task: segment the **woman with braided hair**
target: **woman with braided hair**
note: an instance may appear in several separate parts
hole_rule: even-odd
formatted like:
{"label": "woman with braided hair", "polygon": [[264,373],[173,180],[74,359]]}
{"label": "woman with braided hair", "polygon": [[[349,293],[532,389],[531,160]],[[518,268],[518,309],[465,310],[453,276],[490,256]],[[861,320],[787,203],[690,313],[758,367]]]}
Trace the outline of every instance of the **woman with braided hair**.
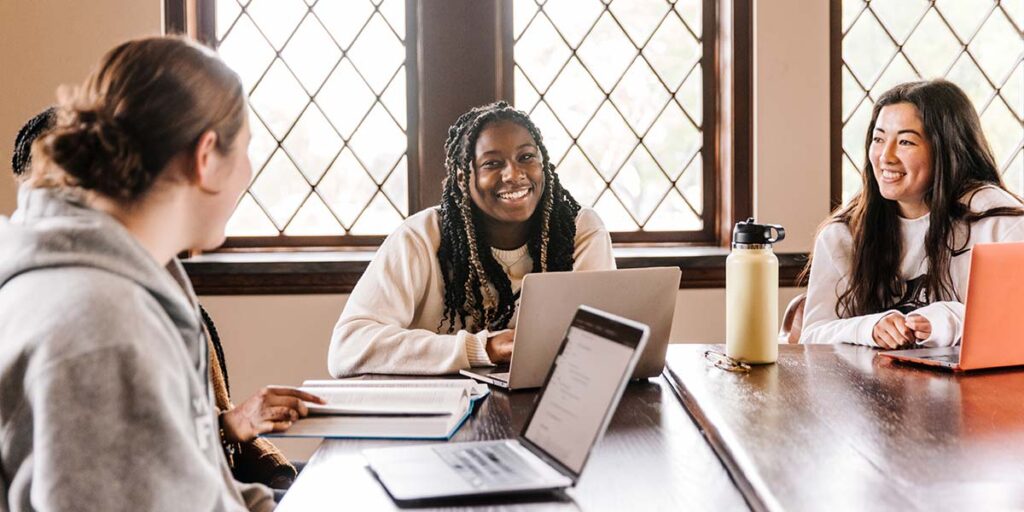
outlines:
{"label": "woman with braided hair", "polygon": [[523,276],[532,272],[614,269],[610,236],[594,210],[582,208],[558,180],[540,132],[526,114],[501,101],[469,110],[450,127],[445,145],[447,171],[440,205],[410,216],[384,243],[351,294],[333,333],[329,353],[329,371],[336,377],[368,373],[433,374],[453,373],[465,368],[507,362],[511,356],[518,292]]}

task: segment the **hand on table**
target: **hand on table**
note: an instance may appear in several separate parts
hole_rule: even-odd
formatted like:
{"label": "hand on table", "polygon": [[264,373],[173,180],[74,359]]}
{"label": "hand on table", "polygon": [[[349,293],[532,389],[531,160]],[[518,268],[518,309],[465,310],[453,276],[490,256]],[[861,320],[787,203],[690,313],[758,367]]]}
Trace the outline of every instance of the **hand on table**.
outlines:
{"label": "hand on table", "polygon": [[885,316],[875,324],[872,333],[872,338],[879,347],[890,349],[899,349],[908,347],[916,342],[915,331],[908,324],[902,314],[894,312]]}
{"label": "hand on table", "polygon": [[911,329],[917,341],[928,339],[931,336],[932,328],[929,321],[924,316],[917,314],[907,315],[906,322],[907,327]]}
{"label": "hand on table", "polygon": [[269,432],[280,432],[288,429],[294,421],[309,414],[303,401],[321,404],[326,402],[321,398],[294,388],[286,387],[266,386],[255,395],[230,410],[223,413],[221,419],[225,438],[231,442],[247,442],[255,439],[258,435]]}
{"label": "hand on table", "polygon": [[496,364],[501,363],[506,363],[510,361],[512,352],[515,333],[515,329],[510,329],[489,338],[485,345],[485,349],[491,362]]}

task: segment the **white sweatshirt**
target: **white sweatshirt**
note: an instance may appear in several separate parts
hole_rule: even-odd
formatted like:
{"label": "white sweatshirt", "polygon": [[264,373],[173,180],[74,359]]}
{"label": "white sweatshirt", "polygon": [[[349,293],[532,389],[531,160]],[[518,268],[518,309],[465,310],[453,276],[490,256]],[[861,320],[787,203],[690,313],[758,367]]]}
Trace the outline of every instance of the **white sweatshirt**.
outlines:
{"label": "white sweatshirt", "polygon": [[[825,227],[816,239],[805,308],[801,343],[851,343],[872,346],[877,346],[872,337],[873,328],[879,320],[894,310],[850,318],[839,318],[836,313],[836,305],[840,294],[848,288],[852,267],[852,234],[846,224],[837,222]],[[956,300],[932,302],[911,312],[923,316],[931,323],[932,331],[931,336],[917,344],[928,347],[959,344],[963,331],[964,305],[970,268],[970,250],[951,258],[949,268]],[[916,219],[900,219],[903,251],[899,277],[912,289],[912,281],[925,275],[928,270],[924,242],[929,225],[929,214]],[[972,223],[966,250],[979,243],[1024,241],[1024,216],[994,216]],[[986,187],[961,199],[966,203],[969,199],[971,211],[981,212],[998,207],[1022,207],[1021,203],[1009,194],[995,187]],[[955,225],[956,239],[955,248],[961,248],[967,236],[967,224],[962,222]]]}
{"label": "white sweatshirt", "polygon": [[[447,335],[449,323],[442,324],[444,309],[444,282],[437,254],[441,239],[438,209],[429,208],[410,217],[386,239],[352,292],[334,329],[328,355],[329,372],[336,377],[370,373],[399,374],[445,374],[475,366],[491,365],[485,350],[486,339],[495,333],[483,331],[473,333],[463,330]],[[577,215],[573,270],[606,270],[615,268],[610,236],[596,212],[584,207]],[[519,288],[523,276],[533,268],[532,260],[524,246],[512,251],[491,251],[509,275],[514,292]]]}

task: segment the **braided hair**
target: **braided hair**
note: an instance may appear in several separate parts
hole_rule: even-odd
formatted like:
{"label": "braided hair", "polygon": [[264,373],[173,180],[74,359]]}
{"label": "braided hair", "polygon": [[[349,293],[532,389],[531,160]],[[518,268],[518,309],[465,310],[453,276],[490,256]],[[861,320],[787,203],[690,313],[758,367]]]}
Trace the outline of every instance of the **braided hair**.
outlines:
{"label": "braided hair", "polygon": [[16,177],[25,176],[30,167],[32,157],[31,150],[32,146],[36,139],[53,128],[56,121],[56,111],[54,107],[50,107],[28,120],[17,134],[12,157],[12,170]]}
{"label": "braided hair", "polygon": [[445,147],[445,166],[447,174],[444,183],[440,208],[441,242],[437,253],[444,281],[444,315],[440,324],[448,323],[448,333],[454,332],[458,326],[499,330],[507,327],[515,312],[517,294],[513,294],[510,279],[491,253],[486,229],[482,228],[482,213],[469,196],[470,182],[473,178],[476,142],[483,129],[493,122],[510,121],[526,129],[536,143],[541,154],[545,185],[539,205],[530,219],[530,234],[526,248],[533,261],[532,272],[569,271],[573,268],[577,215],[581,206],[561,185],[538,128],[524,112],[515,109],[504,101],[474,108],[461,116],[449,129]]}

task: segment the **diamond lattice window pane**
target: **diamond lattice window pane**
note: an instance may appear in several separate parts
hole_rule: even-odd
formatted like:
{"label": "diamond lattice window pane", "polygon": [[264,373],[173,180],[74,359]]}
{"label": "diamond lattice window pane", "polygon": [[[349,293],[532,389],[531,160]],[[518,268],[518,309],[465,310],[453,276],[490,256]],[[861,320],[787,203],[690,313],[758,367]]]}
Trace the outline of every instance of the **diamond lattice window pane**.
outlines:
{"label": "diamond lattice window pane", "polygon": [[[218,47],[218,51],[223,60],[235,71],[239,74],[246,91],[251,91],[254,86],[270,65],[275,56],[275,52],[263,36],[259,33],[249,16],[243,14],[235,25]],[[230,0],[222,0],[217,3],[224,3]]]}
{"label": "diamond lattice window pane", "polygon": [[649,66],[641,59],[637,59],[627,71],[625,75],[611,95],[611,99],[623,114],[626,119],[638,133],[644,134],[669,98],[669,94]]}
{"label": "diamond lattice window pane", "polygon": [[844,119],[848,118],[852,113],[854,108],[858,107],[865,96],[865,92],[850,72],[848,68],[844,64],[842,71],[843,83],[842,81],[843,115]]}
{"label": "diamond lattice window pane", "polygon": [[635,136],[627,123],[609,102],[604,102],[594,119],[579,139],[579,146],[596,166],[604,180],[610,180],[637,146],[639,139]]}
{"label": "diamond lattice window pane", "polygon": [[702,115],[703,111],[703,74],[699,63],[697,63],[692,70],[675,96],[676,100],[696,123],[701,124],[703,121]]}
{"label": "diamond lattice window pane", "polygon": [[542,101],[529,115],[540,131],[551,162],[557,165],[571,145],[572,140],[548,106],[546,102]]}
{"label": "diamond lattice window pane", "polygon": [[405,153],[406,145],[406,138],[404,133],[378,103],[371,111],[350,142],[350,146],[357,158],[361,161],[376,183],[382,183],[390,172]]}
{"label": "diamond lattice window pane", "polygon": [[672,191],[658,207],[644,226],[644,230],[651,231],[699,230],[702,226],[702,221],[693,211],[678,192]]}
{"label": "diamond lattice window pane", "polygon": [[703,160],[700,153],[697,153],[686,169],[676,183],[676,189],[683,196],[685,201],[693,208],[695,213],[699,216],[703,216]]}
{"label": "diamond lattice window pane", "polygon": [[554,82],[546,95],[552,108],[557,116],[573,136],[578,136],[584,126],[594,114],[604,97],[597,85],[580,63],[578,59],[573,58]]}
{"label": "diamond lattice window pane", "polygon": [[284,232],[285,235],[294,236],[317,236],[344,235],[344,230],[336,219],[316,194],[311,194],[295,215],[292,221]]}
{"label": "diamond lattice window pane", "polygon": [[[609,0],[603,12],[598,8],[575,13],[562,8],[580,3],[566,1],[537,3],[520,0],[513,5],[515,24],[516,103],[528,110],[540,129],[563,184],[583,205],[594,205],[611,231],[637,231],[656,210],[665,217],[658,221],[666,231],[700,230],[704,225],[699,213],[703,203],[703,167],[699,152],[702,146],[703,83],[701,65],[702,3],[698,0],[667,2],[660,0]],[[682,203],[688,217],[671,218]],[[684,198],[684,188],[693,197],[691,202]],[[569,51],[578,45],[575,57]]]}
{"label": "diamond lattice window pane", "polygon": [[360,77],[348,59],[343,59],[327,81],[316,97],[316,101],[332,124],[345,138],[349,138],[375,102],[374,94]]}
{"label": "diamond lattice window pane", "polygon": [[302,23],[283,51],[282,56],[299,79],[301,83],[310,94],[314,94],[324,81],[342,54],[321,24],[313,17],[307,17]]}
{"label": "diamond lattice window pane", "polygon": [[304,108],[308,104],[309,98],[301,86],[281,60],[277,59],[250,97],[250,101],[253,109],[267,125],[273,135],[279,140],[283,138]]}
{"label": "diamond lattice window pane", "polygon": [[644,45],[666,15],[671,5],[663,0],[615,0],[609,6],[610,10],[620,22],[634,43],[639,47]]}
{"label": "diamond lattice window pane", "polygon": [[601,192],[606,188],[605,182],[595,171],[593,166],[587,160],[578,147],[574,146],[569,151],[557,170],[562,186],[571,193],[580,204],[586,206],[592,206]]}
{"label": "diamond lattice window pane", "polygon": [[1011,72],[1010,78],[1001,88],[1001,95],[1015,113],[1018,118],[1024,118],[1024,62]]}
{"label": "diamond lattice window pane", "polygon": [[398,123],[402,130],[406,130],[407,116],[407,103],[406,70],[403,65],[399,70],[392,82],[384,93],[381,99],[385,107],[392,117]]}
{"label": "diamond lattice window pane", "polygon": [[859,16],[863,15],[867,4],[862,0],[842,0],[842,29],[844,33],[849,30],[851,26]]}
{"label": "diamond lattice window pane", "polygon": [[379,8],[385,19],[391,28],[396,32],[400,39],[405,40],[405,0],[386,0],[381,3]]}
{"label": "diamond lattice window pane", "polygon": [[906,41],[914,26],[929,7],[930,2],[926,0],[872,0],[869,5],[871,9],[897,42],[901,44]]}
{"label": "diamond lattice window pane", "polygon": [[543,14],[537,16],[516,42],[514,52],[514,59],[537,89],[545,92],[548,87],[570,56],[570,52],[555,29]]}
{"label": "diamond lattice window pane", "polygon": [[535,17],[538,10],[538,6],[536,0],[514,0],[513,7],[513,36],[517,40],[531,21]]}
{"label": "diamond lattice window pane", "polygon": [[241,9],[237,1],[223,1],[216,2],[215,9],[216,36],[218,40],[222,40],[227,32],[234,24],[238,19],[241,13]]}
{"label": "diamond lattice window pane", "polygon": [[918,27],[904,45],[903,51],[925,78],[933,78],[943,76],[960,52],[962,47],[952,32],[941,18],[936,10],[930,9]]}
{"label": "diamond lattice window pane", "polygon": [[958,85],[968,96],[975,105],[978,106],[985,104],[992,94],[993,90],[989,82],[970,56],[966,53],[963,53],[953,66],[946,78]]}
{"label": "diamond lattice window pane", "polygon": [[632,215],[640,224],[644,223],[663,198],[672,185],[651,155],[643,147],[639,147],[619,172],[611,184],[611,188],[624,204]]}
{"label": "diamond lattice window pane", "polygon": [[875,79],[889,61],[895,50],[894,45],[879,24],[874,16],[864,12],[857,20],[843,39],[842,44],[842,52],[846,63],[859,81],[867,86],[874,83]]}
{"label": "diamond lattice window pane", "polygon": [[277,142],[267,129],[264,124],[258,117],[254,115],[250,108],[249,124],[251,139],[249,146],[249,151],[250,161],[254,170],[258,170],[262,168],[277,147]]}
{"label": "diamond lattice window pane", "polygon": [[678,0],[675,4],[675,8],[677,12],[683,19],[689,28],[697,37],[701,37],[702,33],[702,24],[703,6],[701,0]]}
{"label": "diamond lattice window pane", "polygon": [[278,150],[271,158],[264,170],[256,178],[250,190],[257,201],[269,215],[278,229],[284,229],[291,218],[310,192],[310,186],[283,151]]}
{"label": "diamond lattice window pane", "polygon": [[607,229],[611,231],[625,232],[638,230],[638,226],[627,211],[610,190],[606,189],[594,205],[594,207],[604,223]]}
{"label": "diamond lattice window pane", "polygon": [[572,48],[577,48],[584,36],[604,9],[599,0],[548,0],[542,5],[543,10],[565,39]]}
{"label": "diamond lattice window pane", "polygon": [[520,68],[516,66],[514,72],[514,88],[516,97],[515,102],[518,109],[528,112],[533,109],[540,97],[538,93],[528,81]]}
{"label": "diamond lattice window pane", "polygon": [[406,157],[403,157],[396,168],[381,189],[387,195],[390,202],[396,205],[403,217],[408,215],[408,167]]}
{"label": "diamond lattice window pane", "polygon": [[318,1],[313,11],[328,30],[339,46],[345,49],[349,48],[374,11],[373,6],[368,0],[346,0],[342,1]]}
{"label": "diamond lattice window pane", "polygon": [[377,187],[351,152],[346,148],[328,171],[321,182],[317,185],[317,190],[324,199],[327,205],[341,221],[346,229],[350,228],[377,191]]}
{"label": "diamond lattice window pane", "polygon": [[225,230],[226,236],[274,236],[278,234],[278,230],[255,201],[250,194],[245,193],[228,222]]}
{"label": "diamond lattice window pane", "polygon": [[982,69],[993,82],[1000,84],[1007,78],[1010,71],[1020,60],[1024,51],[1024,38],[1010,23],[1002,11],[997,9],[982,26],[978,33],[968,46],[969,50],[975,57]]}
{"label": "diamond lattice window pane", "polygon": [[1015,24],[1018,27],[1024,28],[1024,1],[1018,0],[1012,0],[1010,1],[1003,1],[1000,5],[1003,10],[1008,14],[1010,18]]}
{"label": "diamond lattice window pane", "polygon": [[405,48],[401,41],[387,25],[380,14],[375,14],[371,19],[349,51],[348,57],[373,90],[378,93],[382,92],[394,76],[405,59]]}
{"label": "diamond lattice window pane", "polygon": [[935,5],[952,27],[962,41],[968,42],[989,13],[993,4],[992,0],[936,0]]}
{"label": "diamond lattice window pane", "polygon": [[673,92],[681,85],[687,73],[702,56],[701,44],[687,32],[681,20],[675,16],[669,16],[656,32],[642,53]]}
{"label": "diamond lattice window pane", "polygon": [[1024,127],[1000,98],[996,98],[981,115],[981,124],[987,139],[991,145],[997,164],[1001,168],[1007,165],[1024,139]]}
{"label": "diamond lattice window pane", "polygon": [[[602,88],[606,92],[611,90],[638,53],[636,48],[631,42],[610,14],[604,14],[598,21],[593,30],[580,47],[578,51],[578,56],[595,77]],[[517,45],[516,52],[520,51]]]}
{"label": "diamond lattice window pane", "polygon": [[316,106],[310,106],[303,114],[285,141],[283,145],[297,165],[299,169],[310,183],[316,183],[341,149],[342,141],[323,115]]}
{"label": "diamond lattice window pane", "polygon": [[844,155],[843,160],[842,172],[843,180],[842,201],[844,204],[849,202],[861,189],[861,172],[858,167],[852,163],[848,155]]}
{"label": "diamond lattice window pane", "polygon": [[683,170],[685,166],[700,149],[702,145],[702,133],[685,116],[680,108],[671,102],[655,123],[645,138],[644,143],[671,179],[677,178]]}
{"label": "diamond lattice window pane", "polygon": [[874,86],[871,91],[871,97],[876,100],[885,92],[894,86],[906,82],[919,80],[920,78],[903,55],[904,54],[898,54],[881,75]]}
{"label": "diamond lattice window pane", "polygon": [[871,120],[871,114],[873,103],[870,98],[865,98],[852,117],[848,119],[842,131],[843,145],[843,149],[850,157],[855,162],[865,162],[865,143],[867,130]]}
{"label": "diamond lattice window pane", "polygon": [[281,50],[303,17],[308,11],[308,7],[300,0],[252,0],[245,8],[261,31],[276,49]]}
{"label": "diamond lattice window pane", "polygon": [[399,226],[403,220],[391,203],[383,194],[377,194],[363,213],[357,220],[351,229],[351,233],[355,235],[366,235],[384,233],[389,233]]}

